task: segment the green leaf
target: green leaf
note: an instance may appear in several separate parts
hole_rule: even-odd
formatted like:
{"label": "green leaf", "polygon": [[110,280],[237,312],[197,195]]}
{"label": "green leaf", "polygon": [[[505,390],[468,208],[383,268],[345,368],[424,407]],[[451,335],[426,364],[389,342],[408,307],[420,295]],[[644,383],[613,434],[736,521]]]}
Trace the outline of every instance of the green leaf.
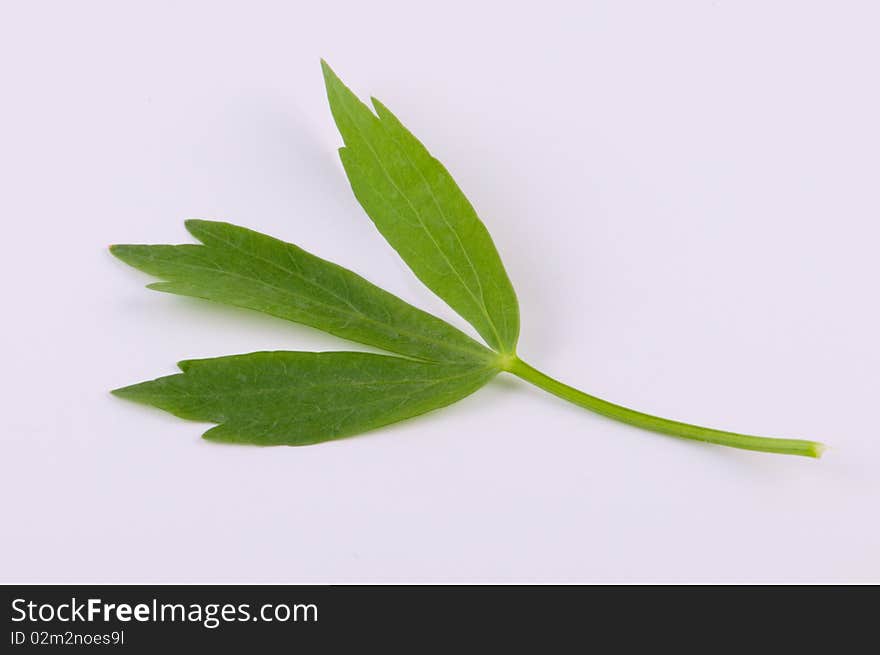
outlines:
{"label": "green leaf", "polygon": [[391,356],[354,352],[259,352],[248,354],[179,362],[183,372],[115,390],[117,396],[155,406],[182,418],[219,423],[204,434],[205,438],[217,441],[266,445],[304,445],[350,436],[446,406],[472,393],[491,379],[499,370],[489,365],[421,362]]}
{"label": "green leaf", "polygon": [[385,291],[349,270],[310,254],[296,246],[247,229],[222,222],[189,220],[185,227],[205,245],[115,245],[110,250],[115,256],[134,267],[165,280],[148,286],[152,289],[205,299],[255,310],[316,328],[347,339],[411,357],[433,361],[487,361],[492,353],[456,328]]}
{"label": "green leaf", "polygon": [[447,171],[379,101],[373,100],[376,115],[355,97],[322,61],[330,105],[346,146],[339,151],[353,190],[376,226],[422,281],[476,328],[496,354],[441,320],[415,308],[347,270],[273,238],[225,223],[189,220],[187,227],[204,245],[154,246],[135,245],[113,246],[113,253],[128,264],[165,279],[150,288],[255,309],[408,357],[348,352],[268,352],[180,362],[182,373],[115,390],[116,395],[159,407],[180,417],[218,423],[203,436],[219,441],[272,445],[302,445],[349,436],[448,405],[475,391],[503,370],[576,405],[618,421],[663,434],[742,449],[814,457],[821,456],[825,445],[814,441],[763,437],[709,428],[647,414],[596,397],[556,380],[520,359],[514,353],[520,324],[516,297],[489,234]]}
{"label": "green leaf", "polygon": [[448,172],[384,105],[373,99],[376,115],[346,87],[326,63],[322,61],[327,93],[334,119],[345,143],[340,156],[355,195],[378,229],[421,281],[474,326],[491,347],[506,354],[514,353],[519,331],[519,316],[516,296],[490,235],[465,196]]}

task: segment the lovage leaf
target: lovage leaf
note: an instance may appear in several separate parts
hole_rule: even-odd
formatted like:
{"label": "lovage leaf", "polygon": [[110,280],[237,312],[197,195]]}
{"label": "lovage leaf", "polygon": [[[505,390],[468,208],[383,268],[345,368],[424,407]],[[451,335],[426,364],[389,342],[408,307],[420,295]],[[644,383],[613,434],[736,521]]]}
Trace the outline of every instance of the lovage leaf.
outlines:
{"label": "lovage leaf", "polygon": [[165,280],[148,286],[152,289],[210,300],[255,310],[320,329],[338,336],[400,354],[432,361],[486,361],[492,353],[459,330],[376,286],[349,270],[310,254],[296,246],[248,229],[221,222],[189,220],[185,227],[205,245],[118,245],[110,248],[114,255],[132,266]]}
{"label": "lovage leaf", "polygon": [[165,280],[150,287],[258,310],[409,357],[347,352],[268,352],[180,362],[181,373],[115,390],[116,395],[150,404],[185,418],[218,423],[203,436],[213,440],[268,445],[302,445],[348,436],[448,405],[475,391],[503,370],[572,403],[615,420],[664,434],[748,450],[814,457],[822,455],[824,444],[806,440],[769,438],[714,429],[649,415],[596,397],[554,379],[520,359],[515,352],[520,320],[516,297],[487,230],[447,171],[380,102],[373,100],[375,115],[322,62],[332,112],[346,145],[339,153],[356,196],[380,231],[422,281],[475,327],[494,351],[488,349],[441,320],[415,308],[347,270],[274,238],[224,223],[189,221],[187,227],[204,245],[112,247],[113,254],[132,265]]}
{"label": "lovage leaf", "polygon": [[179,362],[183,372],[115,390],[116,395],[160,408],[182,418],[219,423],[204,434],[205,438],[217,441],[270,445],[306,445],[353,435],[449,405],[477,390],[497,373],[498,369],[488,364],[419,362],[398,357],[356,352],[259,352],[249,354]]}
{"label": "lovage leaf", "polygon": [[491,347],[503,353],[514,353],[519,331],[519,316],[516,296],[491,237],[470,203],[448,172],[384,105],[373,99],[376,115],[346,87],[326,63],[322,62],[327,92],[333,116],[345,143],[340,156],[355,195],[380,232],[424,284],[473,325]]}

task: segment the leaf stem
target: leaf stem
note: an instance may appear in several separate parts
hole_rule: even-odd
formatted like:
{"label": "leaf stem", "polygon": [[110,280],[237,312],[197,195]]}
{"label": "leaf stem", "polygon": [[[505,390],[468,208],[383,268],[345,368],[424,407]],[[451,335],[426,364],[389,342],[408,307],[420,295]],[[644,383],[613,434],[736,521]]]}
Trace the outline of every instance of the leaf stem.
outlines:
{"label": "leaf stem", "polygon": [[597,398],[556,380],[539,371],[515,356],[506,355],[501,366],[507,371],[554,395],[606,417],[658,433],[731,447],[756,451],[803,456],[816,458],[820,457],[825,448],[823,444],[812,441],[761,437],[718,430],[666,419],[640,412]]}

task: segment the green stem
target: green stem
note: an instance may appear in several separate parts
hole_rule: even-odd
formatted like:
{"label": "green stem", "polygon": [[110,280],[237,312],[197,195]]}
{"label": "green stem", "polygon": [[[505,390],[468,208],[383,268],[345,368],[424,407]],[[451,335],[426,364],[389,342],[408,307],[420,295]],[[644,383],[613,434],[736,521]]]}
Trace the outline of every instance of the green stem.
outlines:
{"label": "green stem", "polygon": [[514,356],[506,356],[503,362],[504,369],[546,391],[577,405],[607,417],[645,429],[659,433],[731,447],[749,450],[819,458],[826,446],[817,442],[801,440],[760,437],[718,430],[661,418],[626,408],[587,394],[554,379],[541,372]]}

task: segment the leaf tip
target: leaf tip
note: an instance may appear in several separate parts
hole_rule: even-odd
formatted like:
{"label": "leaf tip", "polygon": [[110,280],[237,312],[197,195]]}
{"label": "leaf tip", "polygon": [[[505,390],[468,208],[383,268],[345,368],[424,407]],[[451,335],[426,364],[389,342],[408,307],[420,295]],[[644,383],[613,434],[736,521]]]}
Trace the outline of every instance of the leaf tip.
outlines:
{"label": "leaf tip", "polygon": [[325,83],[328,87],[332,81],[339,81],[338,77],[325,59],[321,57],[320,61],[323,75],[325,80]]}
{"label": "leaf tip", "polygon": [[198,360],[192,359],[187,359],[185,360],[181,360],[177,362],[177,366],[183,373],[187,373],[188,371]]}
{"label": "leaf tip", "polygon": [[109,393],[115,397],[130,400],[138,400],[138,388],[141,384],[133,384],[135,385],[130,385],[113,389]]}
{"label": "leaf tip", "polygon": [[204,233],[211,225],[215,223],[214,221],[209,221],[202,219],[191,218],[184,220],[185,229],[193,236],[201,241],[202,239],[199,235]]}
{"label": "leaf tip", "polygon": [[370,100],[377,115],[381,118],[384,112],[386,115],[391,113],[383,103],[379,99],[374,96],[370,96]]}
{"label": "leaf tip", "polygon": [[108,247],[108,250],[111,255],[117,259],[131,266],[136,266],[134,262],[137,258],[138,252],[138,247],[131,244],[113,244]]}
{"label": "leaf tip", "polygon": [[156,291],[168,293],[174,293],[175,286],[172,282],[158,281],[160,282],[155,282],[145,285],[145,288]]}
{"label": "leaf tip", "polygon": [[232,428],[227,423],[221,423],[207,430],[201,435],[204,440],[215,443],[232,444],[239,444],[248,443],[252,445],[265,445],[260,443],[244,439]]}

